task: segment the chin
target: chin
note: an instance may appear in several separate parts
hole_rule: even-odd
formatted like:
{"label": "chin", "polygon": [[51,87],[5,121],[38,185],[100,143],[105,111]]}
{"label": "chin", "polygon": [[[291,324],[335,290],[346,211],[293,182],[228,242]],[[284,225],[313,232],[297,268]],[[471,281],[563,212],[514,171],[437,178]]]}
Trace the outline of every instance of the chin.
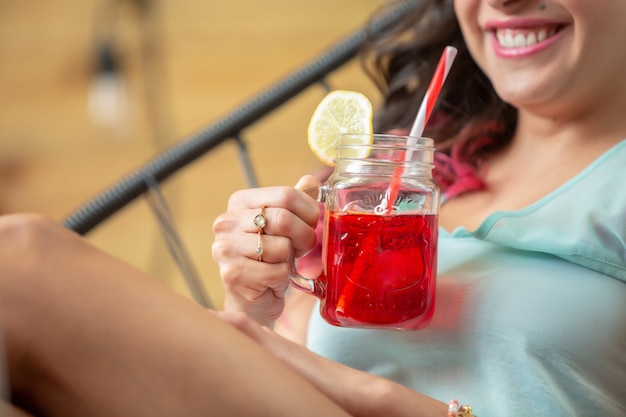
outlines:
{"label": "chin", "polygon": [[548,97],[546,88],[544,86],[543,88],[519,83],[512,88],[504,89],[496,88],[496,92],[501,99],[507,103],[519,109],[530,108],[539,106],[543,103],[547,103]]}

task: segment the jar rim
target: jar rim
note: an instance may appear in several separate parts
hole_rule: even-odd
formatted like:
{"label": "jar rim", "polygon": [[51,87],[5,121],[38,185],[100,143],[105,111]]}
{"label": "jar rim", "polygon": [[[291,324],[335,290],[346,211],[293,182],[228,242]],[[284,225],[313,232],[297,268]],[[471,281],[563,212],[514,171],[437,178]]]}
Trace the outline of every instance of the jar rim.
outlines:
{"label": "jar rim", "polygon": [[[417,148],[427,151],[434,151],[435,149],[433,139],[428,137],[419,137],[407,135],[398,135],[382,133],[383,134],[373,133],[352,133],[348,132],[342,134],[339,142],[338,147],[355,146],[362,146],[375,147],[379,146],[383,148],[388,147],[392,147],[401,148],[397,146],[399,145],[412,149]],[[373,139],[368,143],[354,144],[356,143],[344,143],[344,138],[353,137],[361,137],[364,136],[369,136]]]}

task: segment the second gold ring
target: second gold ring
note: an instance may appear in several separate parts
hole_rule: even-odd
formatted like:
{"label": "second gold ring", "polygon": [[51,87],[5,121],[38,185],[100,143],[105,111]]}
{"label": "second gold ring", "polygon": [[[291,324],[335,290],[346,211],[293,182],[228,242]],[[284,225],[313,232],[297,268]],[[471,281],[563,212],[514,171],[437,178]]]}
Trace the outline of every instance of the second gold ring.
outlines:
{"label": "second gold ring", "polygon": [[260,262],[262,262],[262,256],[264,252],[264,250],[262,242],[262,232],[260,229],[257,233],[258,235],[256,252],[257,256],[257,260]]}

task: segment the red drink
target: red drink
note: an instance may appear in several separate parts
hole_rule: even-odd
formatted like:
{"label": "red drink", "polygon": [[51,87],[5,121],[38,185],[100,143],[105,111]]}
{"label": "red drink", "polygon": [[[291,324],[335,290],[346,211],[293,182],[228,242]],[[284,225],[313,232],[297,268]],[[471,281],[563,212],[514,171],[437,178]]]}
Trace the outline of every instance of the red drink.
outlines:
{"label": "red drink", "polygon": [[320,278],[326,285],[327,296],[322,297],[321,314],[330,324],[354,327],[369,327],[412,330],[424,327],[431,319],[434,309],[437,243],[437,216],[416,214],[404,215],[387,215],[344,213],[332,213],[326,210],[324,261],[324,272]]}

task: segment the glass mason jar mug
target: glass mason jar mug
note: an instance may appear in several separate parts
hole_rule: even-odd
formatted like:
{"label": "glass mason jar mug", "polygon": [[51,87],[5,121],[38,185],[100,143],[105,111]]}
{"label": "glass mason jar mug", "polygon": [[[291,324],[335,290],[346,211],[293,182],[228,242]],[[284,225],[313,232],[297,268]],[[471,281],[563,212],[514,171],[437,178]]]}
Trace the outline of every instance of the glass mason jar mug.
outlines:
{"label": "glass mason jar mug", "polygon": [[306,277],[299,271],[297,259],[293,263],[290,277],[291,285],[320,298],[320,313],[326,321],[336,326],[349,327],[413,330],[425,327],[434,313],[438,230],[439,190],[432,179],[434,152],[433,139],[402,136],[375,134],[368,138],[346,133],[338,146],[334,172],[324,184],[306,191],[324,205],[324,223],[321,272],[318,276]]}

